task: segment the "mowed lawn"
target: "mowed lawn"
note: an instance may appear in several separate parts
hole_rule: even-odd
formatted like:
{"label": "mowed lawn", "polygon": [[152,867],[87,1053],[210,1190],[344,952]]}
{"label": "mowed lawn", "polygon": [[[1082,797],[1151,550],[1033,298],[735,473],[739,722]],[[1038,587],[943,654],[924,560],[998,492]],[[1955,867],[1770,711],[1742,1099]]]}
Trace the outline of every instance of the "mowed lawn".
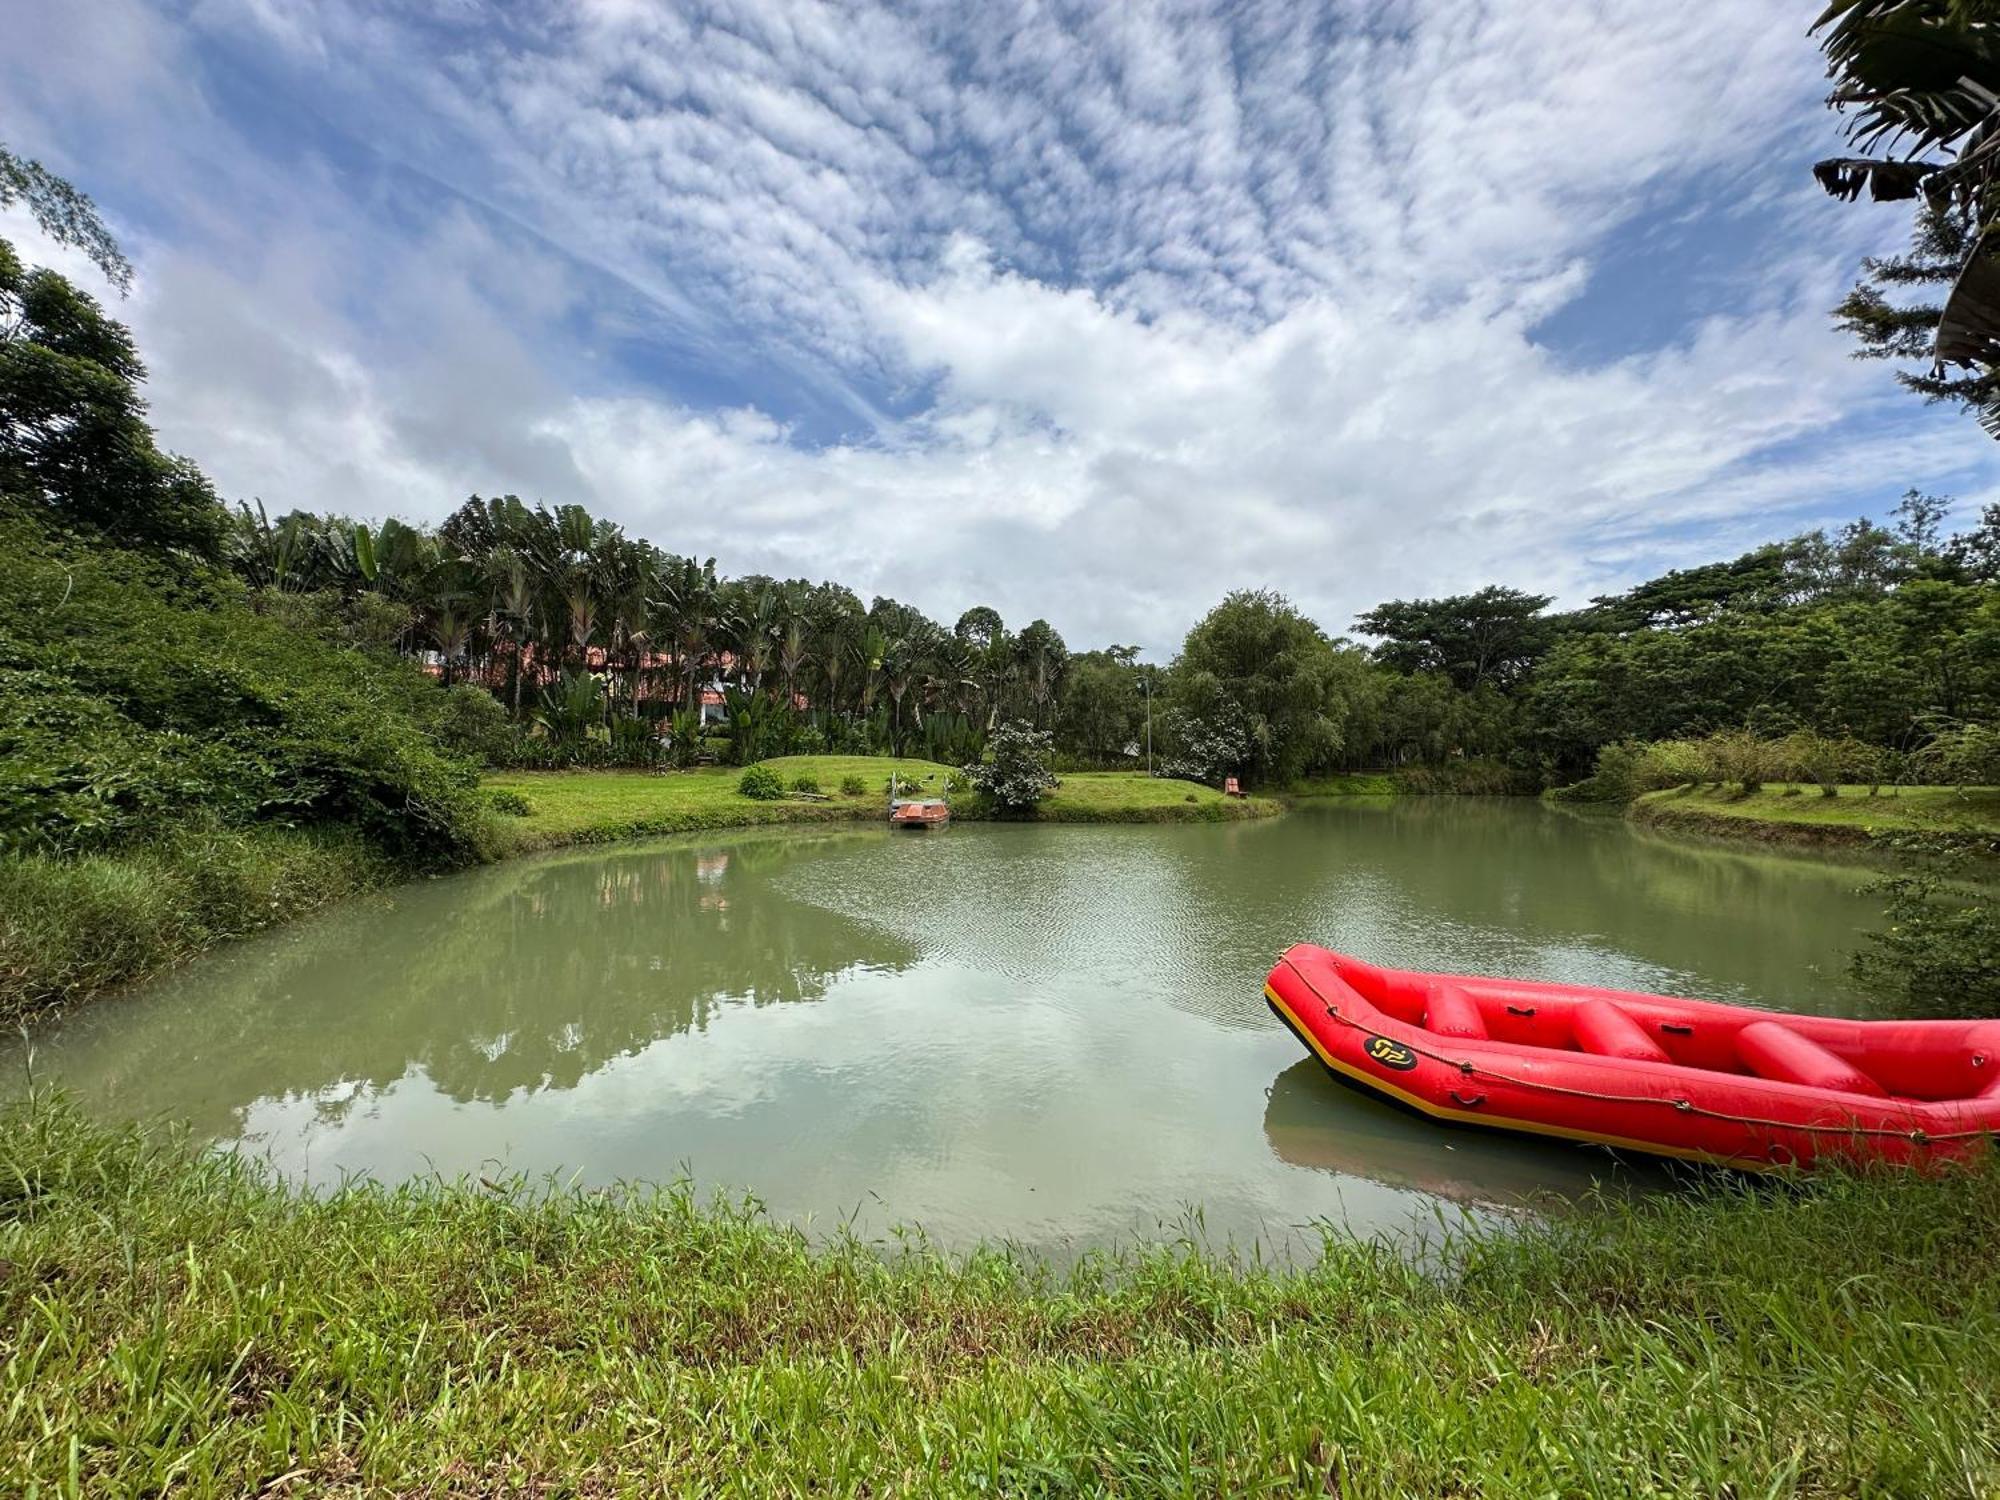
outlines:
{"label": "mowed lawn", "polygon": [[1139,772],[1087,772],[1062,774],[1059,787],[1037,807],[1037,820],[1061,822],[1124,822],[1219,821],[1268,815],[1281,810],[1280,803],[1266,797],[1226,797],[1214,788],[1177,779],[1149,777]]}
{"label": "mowed lawn", "polygon": [[[531,814],[505,820],[518,849],[724,827],[864,818],[885,815],[891,773],[907,795],[942,796],[955,769],[934,762],[858,756],[793,756],[766,761],[788,787],[802,776],[817,784],[816,796],[789,794],[779,801],[757,801],[738,792],[741,767],[707,767],[684,771],[506,772],[488,776],[485,786],[525,797]],[[1211,787],[1129,772],[1065,774],[1060,787],[1037,808],[1037,820],[1057,822],[1132,822],[1215,821],[1275,813],[1279,804],[1264,798],[1226,798]],[[959,792],[952,796],[956,816],[974,821],[991,815],[975,793]],[[843,781],[860,777],[861,792],[843,792]]]}
{"label": "mowed lawn", "polygon": [[[933,762],[852,756],[800,756],[766,762],[789,787],[801,776],[815,780],[821,800],[789,793],[781,800],[761,801],[743,796],[738,790],[742,767],[712,767],[660,772],[628,770],[496,773],[486,778],[484,786],[524,796],[533,810],[528,817],[512,820],[525,847],[616,839],[641,835],[771,823],[850,819],[886,814],[888,780],[893,770],[901,784],[913,784],[915,795],[941,794],[952,769]],[[865,789],[858,793],[842,792],[841,783],[849,776],[860,776]]]}

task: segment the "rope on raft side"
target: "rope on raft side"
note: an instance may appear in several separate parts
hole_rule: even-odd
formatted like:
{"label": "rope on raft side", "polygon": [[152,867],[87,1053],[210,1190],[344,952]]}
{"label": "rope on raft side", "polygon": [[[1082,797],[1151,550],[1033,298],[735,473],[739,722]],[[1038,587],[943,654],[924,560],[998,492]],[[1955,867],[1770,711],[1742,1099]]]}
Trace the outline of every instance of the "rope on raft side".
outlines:
{"label": "rope on raft side", "polygon": [[[1469,1060],[1452,1058],[1411,1043],[1401,1043],[1415,1053],[1454,1068],[1467,1077],[1479,1076],[1518,1087],[1615,1104],[1653,1104],[1670,1106],[1678,1112],[1741,1125],[1849,1136],[1861,1135],[1904,1139],[1921,1146],[1935,1142],[1977,1139],[1994,1134],[1990,1129],[1975,1129],[1932,1134],[1920,1128],[1900,1129],[1867,1126],[1855,1120],[1843,1125],[1797,1123],[1718,1111],[1699,1105],[1688,1099],[1625,1095],[1573,1088],[1540,1080],[1515,1077],[1489,1069],[1479,1069]],[[1279,959],[1321,1004],[1328,1017],[1353,1030],[1366,1030],[1361,1023],[1341,1013],[1287,954]]]}

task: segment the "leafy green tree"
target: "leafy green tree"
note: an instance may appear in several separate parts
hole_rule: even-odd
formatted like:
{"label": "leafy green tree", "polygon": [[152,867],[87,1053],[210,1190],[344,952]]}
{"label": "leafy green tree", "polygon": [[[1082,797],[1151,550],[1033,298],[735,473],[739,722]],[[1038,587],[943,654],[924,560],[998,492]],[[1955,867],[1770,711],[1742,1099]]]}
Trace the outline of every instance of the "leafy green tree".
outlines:
{"label": "leafy green tree", "polygon": [[1241,771],[1267,783],[1289,781],[1333,765],[1342,750],[1349,698],[1346,688],[1360,664],[1335,648],[1320,628],[1274,591],[1232,592],[1190,631],[1173,668],[1169,697],[1184,733],[1226,737],[1234,725],[1248,738]]}
{"label": "leafy green tree", "polygon": [[1046,620],[1036,619],[1023,628],[1013,639],[1013,655],[1016,678],[1022,688],[1030,715],[1037,726],[1046,726],[1068,668],[1069,652],[1060,634]]}
{"label": "leafy green tree", "polygon": [[0,240],[0,496],[69,525],[90,528],[121,544],[178,551],[209,559],[219,557],[226,516],[207,481],[191,463],[158,450],[138,388],[146,373],[129,333],[84,292],[50,269],[26,269],[10,244]]}
{"label": "leafy green tree", "polygon": [[1804,539],[1763,545],[1733,560],[1674,570],[1618,594],[1594,597],[1589,608],[1562,619],[1569,628],[1626,631],[1656,628],[1684,628],[1732,611],[1768,612],[1796,602],[1800,567],[1809,546]]}
{"label": "leafy green tree", "polygon": [[1980,584],[2000,584],[2000,503],[1990,503],[1983,508],[1980,520],[1974,527],[1949,539],[1942,549],[1945,560],[1965,582]]}
{"label": "leafy green tree", "polygon": [[1143,731],[1144,711],[1139,672],[1129,659],[1120,660],[1120,647],[1105,651],[1082,653],[1071,658],[1061,691],[1056,724],[1056,742],[1066,753],[1100,764],[1124,758],[1127,746],[1137,743]]}
{"label": "leafy green tree", "polygon": [[1949,1016],[2000,1016],[2000,903],[1990,885],[1966,879],[1974,854],[1970,835],[1934,832],[1906,836],[1898,842],[1903,868],[1874,882],[1868,890],[1883,898],[1885,922],[1851,958],[1856,977],[1910,1013]]}
{"label": "leafy green tree", "polygon": [[1552,599],[1501,586],[1490,586],[1472,594],[1427,600],[1388,601],[1356,619],[1356,629],[1382,640],[1375,653],[1378,660],[1400,673],[1445,673],[1460,690],[1469,692],[1485,682],[1504,689],[1518,682],[1547,649],[1552,631],[1543,613]]}
{"label": "leafy green tree", "polygon": [[988,606],[980,605],[966,610],[959,618],[952,633],[960,640],[983,652],[1006,637],[1004,622],[997,611]]}
{"label": "leafy green tree", "polygon": [[22,158],[0,145],[0,209],[22,202],[43,232],[59,244],[80,249],[121,293],[129,292],[133,269],[98,213],[92,199],[37,161]]}
{"label": "leafy green tree", "polygon": [[1166,752],[1160,769],[1168,777],[1219,786],[1226,777],[1243,769],[1250,760],[1251,740],[1240,710],[1217,695],[1204,707],[1185,706],[1168,709],[1159,725]]}

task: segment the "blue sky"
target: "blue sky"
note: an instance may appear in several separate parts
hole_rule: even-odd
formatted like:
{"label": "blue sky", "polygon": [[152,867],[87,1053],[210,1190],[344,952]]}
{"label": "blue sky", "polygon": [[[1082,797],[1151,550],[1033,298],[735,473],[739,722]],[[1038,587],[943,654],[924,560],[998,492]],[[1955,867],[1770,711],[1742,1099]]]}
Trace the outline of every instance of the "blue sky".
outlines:
{"label": "blue sky", "polygon": [[[1660,570],[1890,505],[1911,484],[1976,502],[1992,497],[2000,450],[1965,419],[1913,403],[1879,365],[1857,362],[1826,316],[1866,255],[1901,243],[1903,210],[1824,199],[1807,169],[1840,146],[1804,9],[1753,1],[1698,11],[1631,3],[980,4],[335,3],[331,0],[0,0],[0,137],[92,191],[140,266],[128,316],[151,362],[157,424],[234,498],[436,520],[472,491],[584,503],[673,550],[716,557],[726,571],[834,577],[953,617],[972,602],[1051,619],[1077,644],[1137,640],[1159,657],[1229,587],[1278,587],[1336,632],[1374,601],[1506,583],[1577,600]],[[68,267],[17,216],[0,229]]]}

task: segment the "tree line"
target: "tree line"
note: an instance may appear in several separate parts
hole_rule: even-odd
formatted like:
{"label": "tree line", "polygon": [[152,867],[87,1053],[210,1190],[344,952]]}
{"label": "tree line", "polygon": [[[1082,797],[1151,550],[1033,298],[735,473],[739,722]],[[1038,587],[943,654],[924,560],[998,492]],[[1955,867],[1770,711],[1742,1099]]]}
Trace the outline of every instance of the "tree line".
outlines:
{"label": "tree line", "polygon": [[1912,757],[1942,730],[1994,719],[2000,686],[2000,506],[1959,534],[1945,534],[1946,501],[1911,491],[1882,526],[1866,519],[1760,546],[1734,559],[1672,572],[1562,612],[1549,597],[1497,585],[1459,596],[1386,601],[1355,618],[1356,638],[1331,634],[1273,591],[1232,592],[1193,627],[1169,666],[1145,665],[1129,645],[1074,652],[1044,619],[1013,632],[990,606],[972,606],[949,627],[890,597],[863,601],[839,582],[718,576],[714,562],[670,554],[579,508],[473,497],[435,529],[388,521],[377,532],[350,519],[238,507],[222,536],[219,553],[266,600],[319,599],[355,639],[424,659],[445,684],[475,682],[489,691],[515,730],[492,741],[496,756],[533,762],[686,760],[712,754],[743,763],[787,752],[912,753],[958,765],[977,758],[996,725],[1017,720],[1047,731],[1068,765],[1153,765],[1194,779],[1282,785],[1352,769],[1402,769],[1497,789],[1545,785],[1587,774],[1603,746],[1741,730],[1770,740],[1805,732]]}
{"label": "tree line", "polygon": [[1195,628],[1167,680],[1168,737],[1200,773],[1227,767],[1276,783],[1366,766],[1456,773],[1428,784],[1529,788],[1571,782],[1591,772],[1605,747],[1737,731],[1767,742],[1805,735],[1870,750],[1876,772],[1889,778],[1966,773],[1965,761],[1927,753],[1928,746],[2000,720],[2000,505],[1957,534],[1944,533],[1948,502],[1910,491],[1883,526],[1866,519],[1764,545],[1733,559],[1670,572],[1572,610],[1553,611],[1551,597],[1494,585],[1457,597],[1388,601],[1354,622],[1372,646],[1329,637],[1274,594],[1234,594]]}
{"label": "tree line", "polygon": [[469,499],[434,529],[388,520],[377,531],[350,518],[294,512],[272,521],[260,507],[239,506],[230,519],[221,554],[261,594],[320,597],[355,638],[424,659],[446,683],[474,681],[490,689],[521,734],[497,752],[516,761],[687,762],[716,748],[739,763],[787,753],[920,753],[945,762],[975,759],[986,733],[1004,718],[1048,726],[1070,663],[1063,637],[1043,619],[1012,631],[989,606],[969,607],[949,628],[892,597],[864,604],[852,588],[830,581],[719,576],[714,562],[670,553],[575,504],[531,504],[511,495]]}

